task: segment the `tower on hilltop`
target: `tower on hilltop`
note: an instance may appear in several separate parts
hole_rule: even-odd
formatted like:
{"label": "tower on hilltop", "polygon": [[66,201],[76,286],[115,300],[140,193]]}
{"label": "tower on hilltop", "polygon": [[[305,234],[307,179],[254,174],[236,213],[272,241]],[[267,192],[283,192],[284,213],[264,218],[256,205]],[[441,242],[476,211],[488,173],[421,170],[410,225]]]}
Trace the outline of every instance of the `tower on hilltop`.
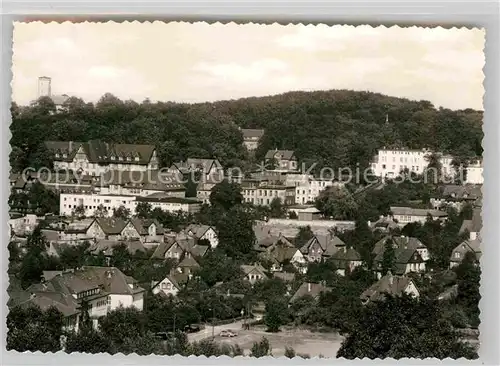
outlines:
{"label": "tower on hilltop", "polygon": [[42,76],[38,78],[38,98],[46,96],[51,98],[51,78],[46,76]]}

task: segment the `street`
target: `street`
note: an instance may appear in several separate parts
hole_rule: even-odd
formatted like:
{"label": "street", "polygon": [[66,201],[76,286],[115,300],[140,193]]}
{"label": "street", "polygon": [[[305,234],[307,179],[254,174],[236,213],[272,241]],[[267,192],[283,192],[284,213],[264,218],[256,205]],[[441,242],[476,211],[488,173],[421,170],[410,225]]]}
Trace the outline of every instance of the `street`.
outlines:
{"label": "street", "polygon": [[[212,337],[212,327],[209,323],[206,324],[204,329],[200,330],[199,332],[193,333],[188,334],[188,338],[189,342],[198,342],[204,339]],[[219,325],[214,327],[214,335],[217,337],[222,330],[232,330],[239,333],[242,329],[243,320],[232,323],[223,325]]]}

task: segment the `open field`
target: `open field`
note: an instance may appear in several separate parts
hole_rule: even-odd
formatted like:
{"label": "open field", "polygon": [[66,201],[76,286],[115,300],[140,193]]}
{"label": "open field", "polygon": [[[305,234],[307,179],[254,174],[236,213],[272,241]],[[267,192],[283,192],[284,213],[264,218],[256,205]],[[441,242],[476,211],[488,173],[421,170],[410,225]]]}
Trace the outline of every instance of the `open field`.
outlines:
{"label": "open field", "polygon": [[[223,327],[229,329],[237,333],[237,336],[232,338],[224,338],[219,336],[221,330],[216,327],[215,334],[215,341],[228,344],[237,344],[244,349],[245,354],[248,355],[254,342],[260,341],[262,337],[266,337],[271,344],[273,356],[280,357],[284,355],[286,346],[293,348],[297,354],[307,354],[312,357],[323,355],[326,358],[335,358],[337,352],[341,345],[343,337],[336,333],[314,333],[304,329],[288,328],[284,328],[280,333],[266,333],[264,327],[255,327],[250,330],[242,330],[240,323],[234,323]],[[211,327],[207,327],[205,335],[207,339],[211,337]]]}

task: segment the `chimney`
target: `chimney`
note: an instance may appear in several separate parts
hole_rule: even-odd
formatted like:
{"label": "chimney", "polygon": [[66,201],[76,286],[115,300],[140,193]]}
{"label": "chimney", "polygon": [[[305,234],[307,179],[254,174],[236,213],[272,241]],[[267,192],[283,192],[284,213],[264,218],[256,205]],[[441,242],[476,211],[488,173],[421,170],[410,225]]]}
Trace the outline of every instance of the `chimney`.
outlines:
{"label": "chimney", "polygon": [[308,292],[311,292],[311,283],[308,283]]}

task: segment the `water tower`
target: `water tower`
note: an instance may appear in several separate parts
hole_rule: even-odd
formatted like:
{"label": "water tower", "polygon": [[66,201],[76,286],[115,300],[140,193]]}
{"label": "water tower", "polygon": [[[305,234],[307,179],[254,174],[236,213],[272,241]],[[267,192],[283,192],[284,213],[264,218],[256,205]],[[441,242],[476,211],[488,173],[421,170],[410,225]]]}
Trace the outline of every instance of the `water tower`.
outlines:
{"label": "water tower", "polygon": [[38,98],[46,96],[51,98],[51,77],[42,76],[38,78]]}

